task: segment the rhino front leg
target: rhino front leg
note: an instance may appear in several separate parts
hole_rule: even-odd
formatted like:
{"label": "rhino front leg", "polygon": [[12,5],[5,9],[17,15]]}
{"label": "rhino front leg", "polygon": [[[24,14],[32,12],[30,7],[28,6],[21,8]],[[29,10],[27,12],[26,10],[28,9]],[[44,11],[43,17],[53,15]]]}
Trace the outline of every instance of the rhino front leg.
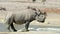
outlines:
{"label": "rhino front leg", "polygon": [[30,22],[26,22],[25,27],[26,28],[22,30],[22,32],[26,32],[30,30],[28,30]]}
{"label": "rhino front leg", "polygon": [[30,22],[26,22],[25,27],[26,31],[30,31],[28,30]]}

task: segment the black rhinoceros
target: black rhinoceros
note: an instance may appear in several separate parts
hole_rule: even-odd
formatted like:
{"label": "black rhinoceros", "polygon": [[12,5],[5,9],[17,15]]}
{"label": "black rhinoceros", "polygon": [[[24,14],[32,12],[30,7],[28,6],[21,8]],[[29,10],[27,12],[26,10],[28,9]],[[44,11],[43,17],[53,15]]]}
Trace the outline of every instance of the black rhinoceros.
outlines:
{"label": "black rhinoceros", "polygon": [[28,7],[27,9],[19,11],[20,12],[15,11],[17,12],[13,12],[7,20],[6,23],[8,23],[8,30],[10,30],[10,26],[13,31],[17,31],[14,27],[13,23],[17,24],[21,24],[19,25],[24,24],[25,24],[25,27],[26,31],[30,31],[27,29],[29,28],[29,24],[34,20],[38,20],[36,21],[44,23],[43,22],[45,21],[46,17],[46,12],[42,12],[36,8]]}

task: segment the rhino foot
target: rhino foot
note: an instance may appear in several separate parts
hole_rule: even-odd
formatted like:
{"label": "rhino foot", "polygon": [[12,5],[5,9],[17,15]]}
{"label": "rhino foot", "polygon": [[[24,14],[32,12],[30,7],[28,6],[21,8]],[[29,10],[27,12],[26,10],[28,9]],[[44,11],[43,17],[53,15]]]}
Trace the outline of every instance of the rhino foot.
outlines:
{"label": "rhino foot", "polygon": [[24,29],[20,32],[28,32],[29,30]]}

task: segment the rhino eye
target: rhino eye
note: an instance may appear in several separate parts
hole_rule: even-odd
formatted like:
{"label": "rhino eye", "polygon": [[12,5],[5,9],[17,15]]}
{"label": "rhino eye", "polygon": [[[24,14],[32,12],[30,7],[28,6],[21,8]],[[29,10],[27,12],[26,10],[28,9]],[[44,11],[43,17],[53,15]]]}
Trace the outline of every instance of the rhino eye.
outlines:
{"label": "rhino eye", "polygon": [[42,15],[42,17],[43,17],[43,16]]}
{"label": "rhino eye", "polygon": [[40,14],[37,15],[40,16]]}

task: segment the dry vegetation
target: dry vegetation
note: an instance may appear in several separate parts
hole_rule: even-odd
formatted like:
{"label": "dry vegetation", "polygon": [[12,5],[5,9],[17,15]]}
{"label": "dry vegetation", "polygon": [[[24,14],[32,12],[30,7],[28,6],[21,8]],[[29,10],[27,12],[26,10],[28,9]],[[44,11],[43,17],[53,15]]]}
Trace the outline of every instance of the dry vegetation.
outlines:
{"label": "dry vegetation", "polygon": [[42,8],[41,11],[43,11],[51,13],[60,13],[60,9],[54,8]]}

